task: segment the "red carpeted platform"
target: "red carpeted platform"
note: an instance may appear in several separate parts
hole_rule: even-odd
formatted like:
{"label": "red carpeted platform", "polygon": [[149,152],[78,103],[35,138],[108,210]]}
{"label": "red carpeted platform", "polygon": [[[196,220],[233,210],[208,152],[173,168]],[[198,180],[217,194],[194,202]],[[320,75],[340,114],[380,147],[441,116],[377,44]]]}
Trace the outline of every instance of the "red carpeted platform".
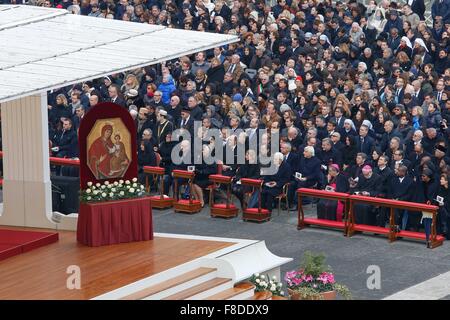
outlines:
{"label": "red carpeted platform", "polygon": [[23,231],[21,230],[0,230],[0,261],[13,256],[30,251],[32,250],[58,241],[58,233],[48,232]]}

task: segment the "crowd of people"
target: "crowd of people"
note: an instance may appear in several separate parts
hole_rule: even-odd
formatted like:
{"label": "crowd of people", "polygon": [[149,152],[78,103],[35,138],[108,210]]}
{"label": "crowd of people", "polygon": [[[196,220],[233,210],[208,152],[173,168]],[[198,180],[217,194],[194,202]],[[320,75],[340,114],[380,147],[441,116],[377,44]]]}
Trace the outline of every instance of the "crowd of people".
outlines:
{"label": "crowd of people", "polygon": [[[160,164],[167,169],[165,192],[169,192],[172,180],[170,170],[177,167],[172,161],[171,152],[177,142],[172,139],[173,130],[181,128],[201,137],[211,128],[221,129],[223,141],[211,140],[204,142],[201,153],[193,152],[192,142],[184,140],[181,153],[195,157],[214,154],[219,147],[235,155],[239,146],[245,148],[245,164],[227,162],[197,165],[195,186],[191,193],[203,203],[207,177],[221,168],[223,174],[234,177],[233,191],[241,201],[246,190],[238,182],[243,177],[264,179],[262,206],[271,211],[275,199],[287,184],[289,202],[296,207],[295,189],[305,187],[439,205],[437,230],[445,235],[450,222],[449,156],[450,84],[449,42],[450,30],[450,0],[435,0],[432,5],[430,26],[425,23],[424,0],[410,0],[400,3],[388,0],[369,0],[367,5],[356,1],[278,0],[274,3],[257,0],[212,1],[208,0],[122,0],[118,1],[78,0],[38,0],[37,5],[67,9],[75,14],[161,25],[174,28],[239,35],[241,41],[124,74],[118,74],[49,93],[49,129],[55,156],[77,157],[77,127],[89,108],[103,101],[112,101],[128,109],[136,122],[139,147],[139,166]],[[422,225],[429,234],[430,220],[427,214],[396,210],[396,223],[400,229],[418,230]],[[357,211],[357,223],[385,226],[388,219],[387,210],[361,205]],[[318,217],[335,220],[343,219],[343,206],[339,202],[319,201]],[[269,155],[279,169],[275,175],[261,175],[265,166],[258,161],[261,154]],[[279,149],[272,153],[272,133],[279,133]],[[194,121],[202,121],[200,129],[194,133]],[[248,148],[256,140],[258,148]]]}

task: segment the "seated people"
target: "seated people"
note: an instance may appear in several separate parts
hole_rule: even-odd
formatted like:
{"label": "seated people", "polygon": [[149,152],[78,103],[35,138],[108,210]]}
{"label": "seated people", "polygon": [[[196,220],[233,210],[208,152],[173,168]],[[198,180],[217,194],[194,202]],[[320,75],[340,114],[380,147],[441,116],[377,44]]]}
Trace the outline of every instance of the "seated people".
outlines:
{"label": "seated people", "polygon": [[[369,165],[365,165],[362,170],[362,174],[358,177],[358,181],[356,187],[349,189],[352,194],[375,197],[380,193],[380,178],[377,174],[373,173],[372,169]],[[373,206],[367,204],[361,203],[357,203],[354,207],[355,223],[358,224],[372,225],[376,225],[376,217],[373,211]]]}
{"label": "seated people", "polygon": [[[320,219],[324,219],[342,221],[344,209],[344,203],[340,201],[325,199],[320,199],[317,205],[317,217]],[[340,171],[339,165],[333,164],[328,167],[328,174],[327,179],[328,183],[324,190],[332,192],[338,192],[347,193],[349,190],[349,184],[348,180]]]}
{"label": "seated people", "polygon": [[[321,170],[321,163],[319,159],[315,155],[315,151],[314,147],[310,146],[305,146],[303,153],[303,157],[301,157],[297,167],[292,169],[294,176],[298,173],[301,173],[301,178],[295,177],[295,179],[289,188],[294,188],[295,191],[299,188],[311,188],[317,185],[321,180],[322,175]],[[294,196],[293,201],[293,210],[297,204],[297,198],[298,197]]]}
{"label": "seated people", "polygon": [[62,130],[57,132],[52,140],[53,146],[51,149],[56,157],[64,158],[65,157],[71,158],[74,157],[78,157],[78,139],[76,131],[73,128],[72,119],[63,119],[62,122]]}
{"label": "seated people", "polygon": [[159,152],[161,156],[161,160],[160,165],[161,167],[165,168],[164,183],[164,194],[168,196],[171,185],[169,182],[171,182],[171,171],[173,166],[172,159],[172,151],[174,147],[177,143],[176,141],[171,141],[172,137],[172,133],[166,134],[165,140],[159,146]]}
{"label": "seated people", "polygon": [[[205,189],[211,184],[209,180],[209,175],[213,174],[217,174],[217,165],[215,162],[210,165],[208,160],[215,160],[211,158],[211,148],[207,145],[202,145],[202,155],[198,155],[198,158],[200,161],[195,161],[195,176],[194,180],[192,193],[195,198],[201,202],[203,208],[205,203],[204,200],[204,196],[203,189]],[[201,163],[197,165],[197,163],[201,161]]]}
{"label": "seated people", "polygon": [[283,160],[283,154],[279,152],[275,152],[273,159],[273,163],[275,166],[277,172],[273,175],[268,175],[264,177],[264,183],[262,191],[262,206],[270,212],[272,211],[273,203],[275,197],[279,195],[282,191],[283,186],[290,181],[291,170],[290,166],[287,162]]}
{"label": "seated people", "polygon": [[[392,199],[402,201],[410,201],[414,193],[414,180],[407,174],[408,170],[406,165],[399,165],[395,170],[395,175],[388,182],[387,195]],[[408,218],[408,214],[406,210],[400,209],[395,209],[395,224],[399,226],[403,230],[405,230]]]}
{"label": "seated people", "polygon": [[249,149],[251,150],[247,150],[245,157],[245,163],[240,165],[239,166],[236,172],[236,175],[232,185],[232,191],[235,196],[239,199],[242,209],[243,205],[244,196],[246,192],[250,192],[252,188],[249,186],[243,186],[240,182],[240,178],[256,179],[260,179],[260,166],[257,160],[257,156],[255,150]]}
{"label": "seated people", "polygon": [[156,166],[156,155],[154,151],[150,142],[142,140],[140,145],[138,149],[138,179],[140,183],[145,184],[145,179],[146,175],[143,171],[143,167],[146,166]]}

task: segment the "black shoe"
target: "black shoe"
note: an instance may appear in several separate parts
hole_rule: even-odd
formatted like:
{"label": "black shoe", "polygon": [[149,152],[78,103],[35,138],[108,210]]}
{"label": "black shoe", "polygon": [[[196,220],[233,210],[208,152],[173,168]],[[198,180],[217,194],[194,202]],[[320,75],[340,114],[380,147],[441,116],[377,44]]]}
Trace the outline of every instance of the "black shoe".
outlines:
{"label": "black shoe", "polygon": [[427,241],[427,248],[430,248],[430,243],[431,242]]}

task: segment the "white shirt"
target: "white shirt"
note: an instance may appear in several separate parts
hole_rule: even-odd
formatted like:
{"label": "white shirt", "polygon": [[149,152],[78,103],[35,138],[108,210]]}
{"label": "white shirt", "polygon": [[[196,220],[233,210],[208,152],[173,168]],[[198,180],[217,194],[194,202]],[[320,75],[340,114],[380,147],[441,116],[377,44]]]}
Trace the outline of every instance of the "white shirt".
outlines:
{"label": "white shirt", "polygon": [[405,178],[406,177],[403,177],[399,178],[400,183],[402,183]]}

